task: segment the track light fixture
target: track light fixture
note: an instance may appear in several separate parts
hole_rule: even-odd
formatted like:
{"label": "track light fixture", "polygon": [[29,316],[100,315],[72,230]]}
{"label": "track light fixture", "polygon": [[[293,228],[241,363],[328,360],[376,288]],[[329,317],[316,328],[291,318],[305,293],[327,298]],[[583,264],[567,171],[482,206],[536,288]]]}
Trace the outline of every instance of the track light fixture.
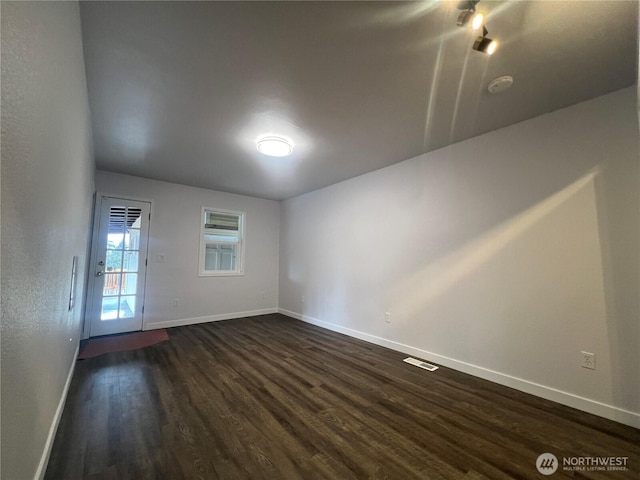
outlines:
{"label": "track light fixture", "polygon": [[480,11],[476,11],[475,5],[481,0],[464,0],[458,3],[458,9],[462,10],[457,19],[457,25],[462,26],[469,25],[474,30],[476,30],[483,26],[485,18],[485,14]]}
{"label": "track light fixture", "polygon": [[498,46],[498,42],[495,40],[487,37],[488,33],[486,27],[483,27],[483,35],[478,37],[474,43],[473,48],[475,50],[485,54],[492,55],[496,50]]}
{"label": "track light fixture", "polygon": [[460,26],[470,25],[473,30],[477,30],[482,26],[482,35],[477,37],[477,38],[473,45],[473,49],[479,52],[491,55],[495,52],[498,46],[498,42],[495,40],[487,37],[488,33],[485,23],[485,13],[476,10],[476,6],[480,0],[463,0],[458,3],[457,8],[462,10],[457,19],[457,25]]}

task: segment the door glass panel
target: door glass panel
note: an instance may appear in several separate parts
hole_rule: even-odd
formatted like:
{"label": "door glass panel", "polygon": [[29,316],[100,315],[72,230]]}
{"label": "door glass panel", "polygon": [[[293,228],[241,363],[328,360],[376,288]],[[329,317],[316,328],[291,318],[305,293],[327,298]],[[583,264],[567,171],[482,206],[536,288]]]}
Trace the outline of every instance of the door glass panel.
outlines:
{"label": "door glass panel", "polygon": [[121,274],[105,274],[103,293],[103,296],[113,296],[119,294],[120,286]]}
{"label": "door glass panel", "polygon": [[121,292],[122,295],[131,295],[136,293],[137,289],[137,281],[138,273],[127,273],[123,275],[123,279],[122,283]]}
{"label": "door glass panel", "polygon": [[135,296],[121,296],[120,301],[119,318],[130,318],[134,316],[135,308]]}
{"label": "door glass panel", "polygon": [[124,232],[115,230],[117,231],[110,231],[108,235],[107,244],[107,248],[112,250],[117,249],[122,249],[123,247]]}
{"label": "door glass panel", "polygon": [[123,269],[123,272],[138,272],[138,265],[139,251],[124,251],[124,257],[122,265]]}
{"label": "door glass panel", "polygon": [[128,228],[124,237],[124,250],[139,250],[140,236],[140,229]]}
{"label": "door glass panel", "polygon": [[127,209],[126,216],[126,225],[124,243],[124,250],[139,250],[140,246],[140,237],[141,217],[142,211],[138,208],[130,208]]}
{"label": "door glass panel", "polygon": [[101,320],[114,320],[118,318],[118,296],[114,297],[103,297],[102,302],[101,316]]}
{"label": "door glass panel", "polygon": [[113,273],[121,271],[122,261],[122,250],[107,250],[106,255],[106,272],[113,272]]}

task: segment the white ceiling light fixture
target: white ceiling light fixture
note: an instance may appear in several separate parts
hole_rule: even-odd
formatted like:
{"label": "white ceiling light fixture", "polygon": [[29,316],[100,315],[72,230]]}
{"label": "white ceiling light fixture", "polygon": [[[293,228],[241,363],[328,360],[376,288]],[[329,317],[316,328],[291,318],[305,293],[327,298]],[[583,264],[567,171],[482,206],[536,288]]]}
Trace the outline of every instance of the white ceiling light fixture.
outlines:
{"label": "white ceiling light fixture", "polygon": [[288,140],[278,136],[267,136],[259,139],[256,144],[258,151],[266,155],[276,157],[282,157],[290,155],[293,151],[293,144]]}

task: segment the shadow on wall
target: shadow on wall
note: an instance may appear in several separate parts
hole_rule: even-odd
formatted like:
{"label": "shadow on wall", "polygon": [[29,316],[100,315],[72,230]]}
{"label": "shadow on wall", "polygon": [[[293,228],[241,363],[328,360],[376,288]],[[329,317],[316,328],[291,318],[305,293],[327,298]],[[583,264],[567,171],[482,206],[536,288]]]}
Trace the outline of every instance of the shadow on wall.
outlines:
{"label": "shadow on wall", "polygon": [[[604,402],[618,405],[628,403],[636,387],[626,382],[620,357],[616,354],[619,344],[618,329],[611,310],[612,300],[603,270],[603,248],[609,248],[601,240],[596,179],[601,173],[599,169],[594,169],[565,188],[450,253],[426,265],[421,265],[388,292],[392,310],[403,313],[398,318],[394,340],[450,357]],[[597,354],[597,371],[580,369],[580,353],[583,349]]]}
{"label": "shadow on wall", "polygon": [[583,189],[593,185],[596,172],[591,172],[564,189],[472,241],[430,264],[426,268],[407,277],[404,283],[396,288],[403,298],[414,306],[414,310],[419,310],[420,306],[434,301],[451,291],[458,284],[501,253],[514,242],[532,230],[542,221],[556,210],[562,208],[564,204]]}

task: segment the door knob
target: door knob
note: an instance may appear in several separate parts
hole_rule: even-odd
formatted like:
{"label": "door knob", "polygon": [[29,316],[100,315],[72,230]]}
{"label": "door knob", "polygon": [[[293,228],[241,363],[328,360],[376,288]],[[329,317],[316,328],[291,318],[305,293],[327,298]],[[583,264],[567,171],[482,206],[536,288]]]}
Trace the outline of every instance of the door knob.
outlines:
{"label": "door knob", "polygon": [[98,276],[98,277],[103,275],[103,271],[98,271],[97,273],[96,271],[96,276]]}

